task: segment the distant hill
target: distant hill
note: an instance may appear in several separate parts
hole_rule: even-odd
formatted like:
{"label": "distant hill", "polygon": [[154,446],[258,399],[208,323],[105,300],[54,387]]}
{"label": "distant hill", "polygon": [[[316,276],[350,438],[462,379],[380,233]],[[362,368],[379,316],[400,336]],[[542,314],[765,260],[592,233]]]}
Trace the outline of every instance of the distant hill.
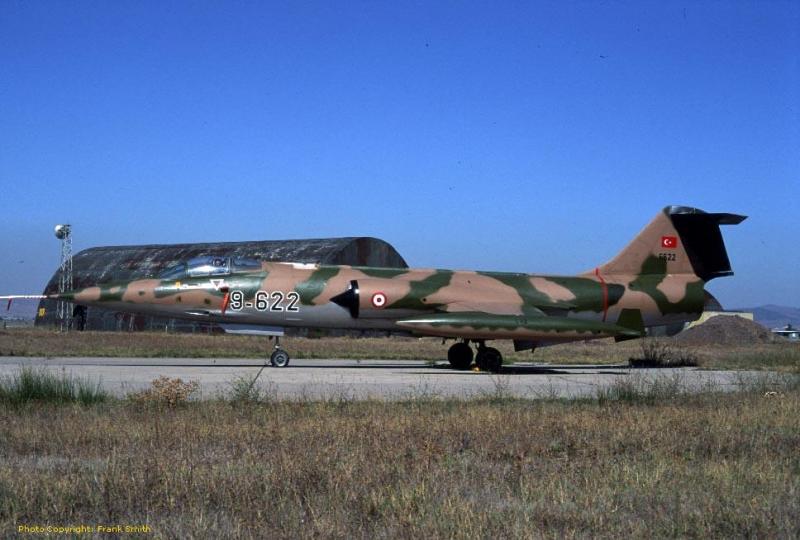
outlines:
{"label": "distant hill", "polygon": [[800,308],[789,307],[770,304],[753,308],[742,308],[741,311],[746,311],[753,312],[755,321],[771,329],[781,327],[790,324],[796,327],[800,327]]}

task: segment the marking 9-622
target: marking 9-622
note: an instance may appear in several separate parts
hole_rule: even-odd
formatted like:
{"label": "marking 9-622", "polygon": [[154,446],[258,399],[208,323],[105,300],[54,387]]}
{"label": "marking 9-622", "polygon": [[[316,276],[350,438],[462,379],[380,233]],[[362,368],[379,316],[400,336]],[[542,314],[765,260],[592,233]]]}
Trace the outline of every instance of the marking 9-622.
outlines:
{"label": "marking 9-622", "polygon": [[260,290],[256,292],[253,298],[253,302],[245,302],[245,294],[240,290],[235,290],[230,293],[230,300],[229,309],[233,311],[239,311],[246,307],[254,306],[256,310],[263,312],[300,312],[298,304],[300,298],[298,293],[294,291],[287,293],[280,291],[268,291]]}

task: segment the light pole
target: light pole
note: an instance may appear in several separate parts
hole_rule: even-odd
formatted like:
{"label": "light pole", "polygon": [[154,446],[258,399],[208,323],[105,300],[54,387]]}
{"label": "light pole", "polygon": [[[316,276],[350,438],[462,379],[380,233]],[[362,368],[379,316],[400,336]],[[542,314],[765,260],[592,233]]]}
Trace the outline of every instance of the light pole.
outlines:
{"label": "light pole", "polygon": [[[60,294],[69,291],[73,290],[73,272],[72,249],[72,233],[70,224],[60,224],[55,226],[54,231],[55,235],[61,242],[61,248],[58,291]],[[57,320],[60,330],[64,331],[69,329],[72,315],[70,303],[63,300],[59,300],[57,306]]]}

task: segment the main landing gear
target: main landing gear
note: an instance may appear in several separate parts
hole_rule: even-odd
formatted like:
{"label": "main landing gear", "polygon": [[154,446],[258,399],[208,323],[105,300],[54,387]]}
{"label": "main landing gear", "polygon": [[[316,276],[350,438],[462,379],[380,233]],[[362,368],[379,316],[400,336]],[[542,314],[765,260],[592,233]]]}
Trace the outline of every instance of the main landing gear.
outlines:
{"label": "main landing gear", "polygon": [[480,370],[495,373],[500,373],[502,366],[502,355],[497,349],[485,346],[483,342],[480,342],[476,357],[476,363]]}
{"label": "main landing gear", "polygon": [[290,357],[288,353],[280,347],[279,336],[276,336],[274,349],[270,357],[270,365],[274,367],[285,367],[289,365]]}
{"label": "main landing gear", "polygon": [[458,342],[451,346],[448,351],[448,361],[453,368],[457,370],[468,370],[473,362],[473,352],[467,341]]}
{"label": "main landing gear", "polygon": [[[479,339],[478,344],[477,352],[474,356],[475,363],[481,371],[488,371],[494,373],[500,372],[502,367],[502,355],[497,349],[485,346],[485,342]],[[469,370],[473,361],[473,352],[468,340],[453,344],[448,351],[448,360],[451,366],[457,370]]]}

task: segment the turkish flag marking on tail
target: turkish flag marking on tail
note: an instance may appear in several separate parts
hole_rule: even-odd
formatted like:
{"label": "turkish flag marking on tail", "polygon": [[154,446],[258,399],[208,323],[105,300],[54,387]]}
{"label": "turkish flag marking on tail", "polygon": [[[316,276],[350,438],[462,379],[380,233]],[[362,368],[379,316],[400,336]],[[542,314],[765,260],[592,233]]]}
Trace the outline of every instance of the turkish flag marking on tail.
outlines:
{"label": "turkish flag marking on tail", "polygon": [[661,248],[666,248],[673,249],[677,247],[678,240],[676,236],[662,236],[661,243]]}

